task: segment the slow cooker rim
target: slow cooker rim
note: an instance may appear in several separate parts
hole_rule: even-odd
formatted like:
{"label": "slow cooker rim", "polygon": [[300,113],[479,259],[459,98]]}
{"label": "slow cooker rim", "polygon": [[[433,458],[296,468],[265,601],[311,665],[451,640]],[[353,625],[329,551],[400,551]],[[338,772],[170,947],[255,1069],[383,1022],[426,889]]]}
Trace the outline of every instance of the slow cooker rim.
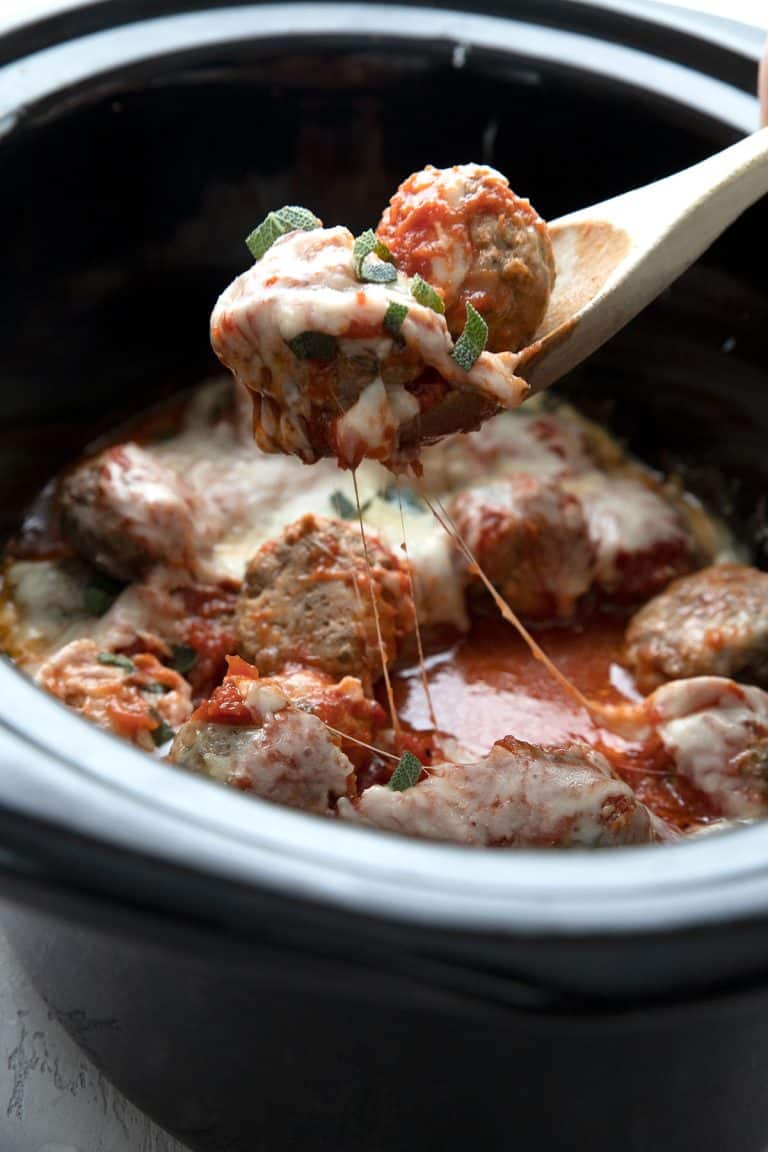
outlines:
{"label": "slow cooker rim", "polygon": [[[600,35],[626,42],[628,35],[643,34],[647,28],[673,39],[679,48],[682,38],[715,48],[727,57],[737,56],[757,60],[762,50],[763,29],[744,20],[679,6],[666,0],[534,0],[524,0],[516,5],[518,18],[530,19],[593,34],[595,20],[601,24]],[[136,0],[49,0],[46,6],[38,5],[33,13],[0,14],[0,63],[6,63],[58,42],[117,25],[130,23],[146,14]],[[225,0],[164,0],[162,5],[155,5],[155,15],[172,16],[182,12],[227,6]],[[508,16],[516,13],[500,12],[492,2],[483,9],[490,14]]]}
{"label": "slow cooker rim", "polygon": [[[371,830],[343,826],[242,797],[149,758],[90,725],[47,696],[13,666],[0,667],[5,717],[0,720],[18,771],[7,773],[0,800],[5,806],[63,823],[95,839],[111,839],[133,850],[208,869],[243,880],[398,920],[520,933],[642,932],[766,912],[768,903],[768,824],[728,833],[729,859],[721,860],[722,836],[676,846],[616,849],[606,853],[474,850],[391,837]],[[595,73],[594,64],[573,48],[595,40],[510,20],[434,9],[382,6],[279,4],[216,10],[214,23],[206,14],[150,20],[93,34],[0,69],[0,123],[12,137],[20,103],[34,113],[36,102],[103,74],[107,58],[115,66],[114,49],[139,37],[144,48],[131,61],[139,64],[179,53],[179,20],[195,33],[185,47],[227,43],[230,36],[270,39],[279,35],[381,37],[412,42],[422,36],[497,50],[507,44],[514,54],[547,59],[544,49],[568,51],[568,67]],[[603,73],[626,84],[650,79],[658,96],[690,105],[668,90],[681,67],[630,49],[601,44]],[[756,123],[756,101],[721,81],[700,76],[696,109],[734,128],[746,130]],[[408,31],[398,36],[390,26],[396,11],[408,12]],[[107,56],[92,53],[95,36]],[[77,757],[62,753],[60,743],[77,750]],[[64,803],[69,805],[68,821],[60,819]]]}
{"label": "slow cooker rim", "polygon": [[[502,17],[403,5],[292,2],[232,7],[149,19],[106,29],[44,49],[0,67],[0,143],[50,98],[114,70],[192,51],[241,43],[244,38],[266,42],[286,37],[342,38],[417,42],[438,40],[455,46],[454,66],[463,67],[467,48],[506,50],[513,55],[608,79],[628,87],[634,86],[747,133],[758,126],[757,99],[725,82],[663,58],[597,38]],[[684,101],[675,92],[676,80],[694,81],[695,91]]]}
{"label": "slow cooker rim", "polygon": [[[118,845],[139,857],[166,859],[169,863],[382,918],[442,927],[522,934],[640,934],[762,915],[768,911],[768,822],[674,845],[621,848],[600,851],[484,850],[419,841],[329,821],[239,794],[152,758],[89,723],[40,690],[12,665],[0,667],[0,686],[7,716],[0,719],[0,756],[6,762],[0,805],[92,840]],[[76,755],[61,752],[61,746],[77,749]],[[2,753],[3,735],[13,742]]]}

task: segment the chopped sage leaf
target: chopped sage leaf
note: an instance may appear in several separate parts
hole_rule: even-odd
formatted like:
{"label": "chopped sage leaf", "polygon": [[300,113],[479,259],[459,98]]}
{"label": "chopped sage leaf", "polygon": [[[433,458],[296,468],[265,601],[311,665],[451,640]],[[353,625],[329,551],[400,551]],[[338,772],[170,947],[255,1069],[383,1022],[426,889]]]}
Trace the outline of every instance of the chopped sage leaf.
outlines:
{"label": "chopped sage leaf", "polygon": [[281,221],[291,229],[309,231],[322,227],[322,221],[311,211],[301,206],[289,205],[277,210],[276,214]]}
{"label": "chopped sage leaf", "polygon": [[149,732],[155,747],[159,747],[163,745],[174,738],[174,731],[165,721],[155,708],[150,708],[150,715],[158,722],[156,727]]}
{"label": "chopped sage leaf", "polygon": [[[382,262],[392,263],[392,255],[389,249],[375,234],[372,229],[368,229],[355,239],[353,246],[353,265],[355,276],[359,279],[368,279],[363,273],[363,264],[366,258],[372,254],[377,255]],[[396,279],[396,274],[391,279]]]}
{"label": "chopped sage leaf", "polygon": [[[335,512],[341,519],[350,520],[354,520],[358,518],[358,513],[356,505],[340,490],[335,490],[330,497],[330,502]],[[361,505],[361,512],[364,513],[370,506],[372,500],[368,500]]]}
{"label": "chopped sage leaf", "polygon": [[351,520],[357,518],[357,510],[355,505],[341,490],[335,490],[330,497],[330,502],[334,510],[339,517],[346,520]]}
{"label": "chopped sage leaf", "polygon": [[83,601],[86,611],[90,614],[96,616],[101,616],[105,614],[114,602],[114,598],[100,588],[93,586],[88,586],[84,589],[83,596]]}
{"label": "chopped sage leaf", "polygon": [[246,238],[245,242],[255,261],[260,259],[269,249],[281,235],[285,234],[285,229],[281,226],[276,214],[270,213]]}
{"label": "chopped sage leaf", "polygon": [[107,612],[123,589],[123,584],[103,574],[98,574],[93,577],[83,589],[83,604],[86,611],[95,616],[102,616]]}
{"label": "chopped sage leaf", "polygon": [[466,320],[464,328],[451,353],[452,358],[465,372],[470,370],[484,349],[488,338],[488,326],[484,319],[468,301],[466,307]]}
{"label": "chopped sage leaf", "polygon": [[395,484],[390,484],[385,488],[380,490],[377,494],[379,498],[389,503],[395,504],[402,503],[403,507],[416,511],[424,511],[424,506],[418,496],[409,487],[400,487]]}
{"label": "chopped sage leaf", "polygon": [[372,283],[390,283],[397,280],[397,273],[395,267],[390,263],[383,262],[370,253],[364,260],[362,265],[360,278],[364,281]]}
{"label": "chopped sage leaf", "polygon": [[171,657],[170,666],[181,675],[184,675],[194,667],[197,662],[198,656],[197,652],[193,647],[182,644],[171,644]]}
{"label": "chopped sage leaf", "polygon": [[391,301],[388,306],[384,318],[383,327],[393,335],[399,334],[402,324],[408,313],[408,307],[395,301]]}
{"label": "chopped sage leaf", "polygon": [[445,305],[442,297],[437,290],[420,276],[416,274],[411,283],[411,295],[422,305],[428,307],[439,314],[445,314]]}
{"label": "chopped sage leaf", "polygon": [[134,663],[126,656],[112,653],[107,651],[99,652],[97,658],[100,664],[114,666],[121,668],[127,672],[132,673],[136,671]]}
{"label": "chopped sage leaf", "polygon": [[171,690],[169,686],[157,681],[152,681],[145,684],[141,685],[141,691],[159,695],[168,693]]}
{"label": "chopped sage leaf", "polygon": [[377,241],[374,233],[370,228],[354,239],[352,256],[354,273],[357,278],[361,279],[363,261],[371,253],[375,251]]}
{"label": "chopped sage leaf", "polygon": [[337,341],[335,336],[320,332],[305,331],[285,342],[299,360],[314,360],[326,362],[333,360],[337,353]]}
{"label": "chopped sage leaf", "polygon": [[255,260],[259,260],[264,255],[280,236],[296,230],[311,231],[322,226],[321,222],[311,211],[299,206],[286,206],[269,214],[248,236],[245,242]]}
{"label": "chopped sage leaf", "polygon": [[415,754],[406,750],[401,756],[393,774],[388,783],[388,787],[395,791],[404,791],[414,786],[418,781],[422,771],[423,765]]}

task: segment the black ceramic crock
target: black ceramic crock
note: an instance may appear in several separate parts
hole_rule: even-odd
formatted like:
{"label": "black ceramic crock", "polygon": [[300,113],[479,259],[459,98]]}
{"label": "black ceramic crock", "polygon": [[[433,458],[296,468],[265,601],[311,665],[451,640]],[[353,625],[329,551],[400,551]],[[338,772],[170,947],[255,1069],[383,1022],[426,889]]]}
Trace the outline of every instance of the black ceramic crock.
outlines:
{"label": "black ceramic crock", "polygon": [[[195,1149],[216,1152],[298,1149],[379,1152],[411,1149],[763,1152],[768,1138],[768,823],[677,846],[590,853],[484,852],[402,840],[271,807],[159,764],[81,722],[7,665],[0,667],[0,880],[17,909],[8,927],[27,970],[55,1013],[120,1089]],[[329,222],[368,227],[401,177],[423,163],[493,162],[550,217],[672,172],[756,127],[755,75],[761,37],[752,30],[636,3],[490,3],[474,11],[391,5],[137,5],[114,0],[17,26],[0,38],[0,209],[3,290],[0,314],[0,508],[7,533],[44,480],[101,430],[212,371],[206,320],[217,293],[249,260],[241,239],[269,207],[304,202]],[[670,291],[563,386],[576,402],[605,419],[647,460],[684,471],[691,486],[725,513],[765,563],[768,408],[768,288],[764,259],[768,204],[756,206]]]}

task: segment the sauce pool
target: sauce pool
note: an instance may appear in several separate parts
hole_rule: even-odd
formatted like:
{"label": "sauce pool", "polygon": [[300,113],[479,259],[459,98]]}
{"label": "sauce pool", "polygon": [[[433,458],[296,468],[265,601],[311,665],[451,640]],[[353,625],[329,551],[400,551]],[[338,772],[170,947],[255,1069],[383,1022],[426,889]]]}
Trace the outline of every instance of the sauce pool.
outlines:
{"label": "sauce pool", "polygon": [[[600,732],[583,708],[561,688],[544,666],[534,658],[512,626],[495,618],[476,620],[470,632],[450,646],[428,656],[425,662],[439,731],[479,756],[485,754],[495,741],[509,735],[531,743],[554,744],[578,740],[595,742]],[[625,622],[615,617],[600,616],[581,627],[548,627],[537,630],[534,636],[564,675],[589,698],[614,703],[638,698],[633,680],[620,664]],[[417,663],[400,670],[395,677],[396,702],[401,720],[416,732],[432,728]]]}
{"label": "sauce pool", "polygon": [[[457,742],[469,756],[485,756],[494,743],[507,735],[540,746],[586,742],[604,753],[642,801],[680,830],[711,820],[714,814],[708,798],[671,772],[659,747],[628,744],[602,730],[532,654],[512,626],[496,618],[476,618],[468,634],[426,656],[426,669],[437,722],[436,745],[447,738]],[[626,623],[622,617],[605,614],[568,626],[547,626],[536,630],[535,637],[562,673],[590,700],[612,703],[642,700],[630,673],[620,664]],[[405,729],[419,734],[433,731],[417,662],[399,668],[392,679],[397,710]]]}

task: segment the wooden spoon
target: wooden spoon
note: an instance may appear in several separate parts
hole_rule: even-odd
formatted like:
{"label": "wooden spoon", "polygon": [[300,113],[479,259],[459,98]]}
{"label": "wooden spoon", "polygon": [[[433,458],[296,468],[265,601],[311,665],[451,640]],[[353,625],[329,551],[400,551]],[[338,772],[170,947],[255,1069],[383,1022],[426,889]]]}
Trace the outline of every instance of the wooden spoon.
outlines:
{"label": "wooden spoon", "polygon": [[[691,265],[734,220],[768,191],[768,128],[764,128],[700,163],[664,179],[550,222],[558,276],[547,313],[535,340],[520,352],[516,372],[529,382],[534,392],[542,390],[581,362],[633,318]],[[755,236],[755,260],[764,258],[765,236]]]}

